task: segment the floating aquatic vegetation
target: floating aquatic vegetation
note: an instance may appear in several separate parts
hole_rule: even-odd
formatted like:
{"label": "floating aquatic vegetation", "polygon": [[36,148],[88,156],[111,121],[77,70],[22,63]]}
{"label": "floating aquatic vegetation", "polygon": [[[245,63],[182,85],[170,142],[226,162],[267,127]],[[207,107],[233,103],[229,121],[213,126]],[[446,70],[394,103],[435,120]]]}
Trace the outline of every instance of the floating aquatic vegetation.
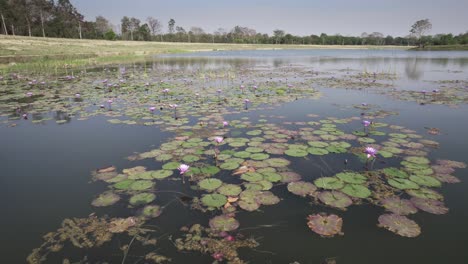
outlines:
{"label": "floating aquatic vegetation", "polygon": [[314,194],[314,193],[317,189],[317,187],[311,183],[302,181],[295,181],[297,182],[292,182],[288,183],[287,188],[288,190],[294,194],[305,197],[305,196],[309,195],[310,196]]}
{"label": "floating aquatic vegetation", "polygon": [[383,199],[380,201],[382,206],[387,210],[395,214],[400,215],[404,215],[413,214],[417,212],[418,211],[411,201],[394,196],[395,197],[390,197]]}
{"label": "floating aquatic vegetation", "polygon": [[329,215],[321,214],[317,214],[313,215],[309,215],[307,218],[308,222],[307,223],[308,227],[313,231],[323,237],[332,237],[336,235],[343,235],[343,232],[341,231],[343,222],[341,218],[333,214]]}
{"label": "floating aquatic vegetation", "polygon": [[318,199],[326,205],[341,209],[344,209],[349,206],[353,204],[353,201],[345,194],[341,192],[337,191],[323,191],[318,194]]}
{"label": "floating aquatic vegetation", "polygon": [[434,214],[439,214],[437,215],[449,213],[448,212],[448,208],[443,204],[443,202],[437,200],[420,198],[416,197],[414,197],[410,199],[414,206],[421,210]]}
{"label": "floating aquatic vegetation", "polygon": [[340,190],[344,193],[352,197],[359,198],[365,198],[369,197],[372,193],[366,186],[357,184],[347,184]]}
{"label": "floating aquatic vegetation", "polygon": [[226,196],[221,194],[213,193],[213,194],[202,195],[201,201],[203,204],[209,208],[218,208],[226,204],[227,202],[227,198]]}
{"label": "floating aquatic vegetation", "polygon": [[316,179],[314,182],[315,186],[325,189],[329,189],[333,190],[336,189],[340,189],[344,187],[344,184],[340,179],[332,177],[323,177]]}
{"label": "floating aquatic vegetation", "polygon": [[129,201],[131,205],[136,206],[147,204],[152,202],[156,197],[154,194],[150,193],[140,193],[131,197]]}
{"label": "floating aquatic vegetation", "polygon": [[421,230],[418,224],[405,216],[400,215],[396,214],[385,214],[378,217],[379,226],[384,228],[392,232],[401,236],[413,238],[419,236],[421,232]]}
{"label": "floating aquatic vegetation", "polygon": [[203,227],[198,224],[196,224],[189,228],[182,228],[182,230],[186,232],[183,237],[175,240],[174,244],[179,251],[197,251],[201,253],[211,255],[216,262],[227,260],[227,263],[236,264],[245,264],[246,262],[241,259],[238,252],[238,248],[256,248],[259,244],[252,238],[244,238],[239,235],[235,237],[227,233],[221,236],[219,232],[213,232],[212,229],[208,229]]}
{"label": "floating aquatic vegetation", "polygon": [[209,224],[210,228],[214,231],[218,231],[219,232],[223,231],[226,232],[233,231],[239,228],[239,223],[234,217],[226,215],[220,215],[210,219]]}
{"label": "floating aquatic vegetation", "polygon": [[95,200],[92,201],[92,205],[97,207],[101,207],[108,206],[112,205],[116,203],[120,200],[120,196],[110,191],[100,194]]}
{"label": "floating aquatic vegetation", "polygon": [[212,191],[218,188],[222,185],[222,181],[218,179],[207,178],[209,179],[205,179],[199,182],[198,184],[200,187],[200,188],[208,191]]}

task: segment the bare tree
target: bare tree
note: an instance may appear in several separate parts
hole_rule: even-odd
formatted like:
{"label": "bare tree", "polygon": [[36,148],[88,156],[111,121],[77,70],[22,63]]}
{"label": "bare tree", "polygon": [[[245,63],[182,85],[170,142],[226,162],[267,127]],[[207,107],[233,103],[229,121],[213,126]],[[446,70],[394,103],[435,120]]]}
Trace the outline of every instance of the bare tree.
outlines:
{"label": "bare tree", "polygon": [[428,32],[432,29],[432,25],[429,19],[425,19],[417,21],[411,26],[410,33],[419,40],[419,46],[422,46],[421,39],[424,34]]}
{"label": "bare tree", "polygon": [[148,17],[147,19],[147,23],[153,36],[157,35],[155,34],[160,34],[161,40],[162,42],[162,33],[161,35],[162,28],[162,24],[159,20],[152,17]]}
{"label": "bare tree", "polygon": [[97,16],[95,22],[95,26],[97,33],[98,34],[102,36],[108,31],[111,29],[111,26],[108,20],[102,16]]}
{"label": "bare tree", "polygon": [[134,39],[133,33],[139,29],[141,21],[138,19],[133,17],[131,18],[130,19],[129,28],[128,28],[131,34],[131,40],[135,40]]}

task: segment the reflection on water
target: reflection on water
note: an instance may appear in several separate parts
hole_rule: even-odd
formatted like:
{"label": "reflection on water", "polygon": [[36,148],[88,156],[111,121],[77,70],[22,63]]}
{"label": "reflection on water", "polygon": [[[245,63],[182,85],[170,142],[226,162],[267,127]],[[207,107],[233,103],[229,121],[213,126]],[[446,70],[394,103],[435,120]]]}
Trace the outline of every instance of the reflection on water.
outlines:
{"label": "reflection on water", "polygon": [[425,76],[423,72],[459,72],[468,66],[468,52],[464,51],[451,52],[441,51],[422,52],[395,50],[290,50],[272,51],[266,50],[264,51],[232,51],[226,52],[222,51],[172,55],[168,55],[157,57],[151,62],[153,69],[178,69],[182,70],[193,69],[215,69],[231,67],[235,69],[255,67],[268,67],[277,68],[285,66],[295,66],[310,67],[326,71],[349,68],[353,70],[372,72],[397,73],[409,80],[419,81],[425,78],[434,79],[429,76]]}

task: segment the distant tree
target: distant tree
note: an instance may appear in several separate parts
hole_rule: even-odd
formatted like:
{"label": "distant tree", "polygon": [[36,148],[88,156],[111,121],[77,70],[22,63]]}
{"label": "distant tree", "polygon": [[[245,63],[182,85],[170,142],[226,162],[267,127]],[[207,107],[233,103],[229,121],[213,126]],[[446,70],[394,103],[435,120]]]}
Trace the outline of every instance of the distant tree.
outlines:
{"label": "distant tree", "polygon": [[162,37],[161,33],[162,29],[162,25],[160,21],[159,20],[152,17],[148,17],[146,21],[147,21],[147,25],[148,25],[152,35],[155,36],[158,34],[160,35],[162,42]]}
{"label": "distant tree", "polygon": [[104,38],[107,40],[114,40],[116,39],[116,35],[114,31],[112,29],[108,30],[104,35]]}
{"label": "distant tree", "polygon": [[122,38],[124,39],[128,39],[128,33],[130,30],[130,18],[126,16],[124,16],[121,20],[121,28]]}
{"label": "distant tree", "polygon": [[103,37],[111,28],[110,24],[108,20],[102,16],[97,16],[95,20],[95,25],[96,33],[99,37]]}
{"label": "distant tree", "polygon": [[276,44],[280,43],[281,39],[285,36],[285,31],[283,30],[277,29],[273,31],[273,32],[275,39],[275,44]]}
{"label": "distant tree", "polygon": [[174,19],[171,18],[168,23],[168,26],[169,34],[173,34],[174,32],[175,23],[176,23]]}
{"label": "distant tree", "polygon": [[146,24],[141,25],[138,29],[138,40],[148,41],[151,40],[151,31],[148,25],[148,24],[144,23]]}
{"label": "distant tree", "polygon": [[419,42],[419,46],[423,46],[423,43],[420,41],[422,36],[424,36],[424,34],[428,32],[432,29],[432,25],[429,19],[422,19],[424,20],[419,20],[414,23],[411,27],[410,32],[418,41]]}
{"label": "distant tree", "polygon": [[134,40],[134,32],[138,30],[139,30],[141,21],[138,19],[133,17],[131,18],[130,19],[129,28],[128,28],[130,32],[131,36],[131,40]]}

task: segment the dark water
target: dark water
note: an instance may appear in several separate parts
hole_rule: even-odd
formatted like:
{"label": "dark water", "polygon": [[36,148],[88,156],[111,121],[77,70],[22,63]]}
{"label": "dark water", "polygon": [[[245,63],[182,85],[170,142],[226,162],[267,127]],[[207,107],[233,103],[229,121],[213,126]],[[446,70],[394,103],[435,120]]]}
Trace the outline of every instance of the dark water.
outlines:
{"label": "dark water", "polygon": [[[94,117],[85,121],[72,120],[62,126],[48,121],[43,125],[35,125],[22,120],[16,128],[0,127],[0,156],[1,166],[0,187],[0,205],[3,210],[0,220],[0,233],[1,263],[24,263],[27,255],[42,243],[41,236],[58,228],[64,218],[85,217],[94,212],[120,216],[129,215],[125,206],[100,209],[93,208],[89,203],[107,187],[100,183],[91,183],[90,170],[114,164],[119,170],[139,165],[155,168],[161,165],[144,161],[130,162],[124,158],[135,152],[144,152],[158,147],[170,134],[155,127],[115,125],[107,123],[105,117]],[[450,211],[445,215],[434,215],[420,211],[412,218],[421,225],[422,234],[415,239],[403,238],[376,226],[378,216],[383,213],[383,209],[370,205],[353,206],[340,214],[344,221],[344,236],[332,238],[321,238],[310,231],[305,224],[307,215],[320,212],[337,212],[332,209],[310,204],[309,200],[291,194],[283,187],[275,187],[274,193],[283,199],[278,205],[261,207],[261,211],[237,214],[242,228],[253,227],[245,233],[257,238],[261,245],[255,250],[240,250],[242,258],[253,263],[321,263],[328,258],[335,258],[338,264],[347,263],[468,263],[468,196],[467,169],[459,169],[453,174],[463,181],[458,184],[444,184],[440,190]],[[287,65],[312,68],[317,71],[330,72],[346,69],[361,71],[394,72],[402,76],[396,83],[397,89],[422,89],[431,80],[467,80],[468,52],[342,51],[335,51],[284,51],[214,52],[159,59],[149,64],[158,69],[204,69],[224,67],[270,67],[274,69]],[[247,114],[228,116],[229,120],[247,116],[254,120],[262,115],[283,115],[290,121],[300,121],[308,114],[313,113],[325,117],[348,117],[359,116],[360,110],[348,107],[363,102],[373,103],[388,111],[398,111],[399,115],[386,117],[382,122],[404,126],[425,135],[425,127],[436,127],[442,130],[441,135],[431,137],[440,143],[440,148],[432,151],[429,158],[433,160],[440,158],[468,162],[468,107],[463,104],[454,109],[443,105],[420,105],[414,102],[401,102],[376,93],[353,90],[320,88],[324,96],[319,100],[300,100],[284,104],[271,110],[254,111]],[[175,203],[167,207],[163,214],[150,222],[162,229],[161,234],[176,234],[181,226],[207,222],[215,213],[201,213]],[[174,263],[211,263],[213,258],[195,253],[178,253],[165,236],[158,244],[158,253],[172,257]],[[293,160],[292,168],[309,181],[322,176],[312,164],[318,160]],[[103,248],[97,255],[114,263],[120,263],[122,252],[112,252]],[[177,183],[158,184],[158,189],[174,190],[191,193],[190,186]],[[343,170],[344,165],[338,154],[336,160],[329,161],[336,173]],[[88,251],[71,251],[79,259],[89,254],[91,261],[100,259]],[[170,193],[158,196],[161,205],[175,198]],[[61,255],[48,259],[47,263],[61,263]],[[359,169],[362,165],[350,162],[351,169]],[[262,225],[273,225],[273,227],[255,228]],[[129,259],[128,263],[134,263],[137,259]],[[136,248],[134,254],[138,255],[140,249]]]}

